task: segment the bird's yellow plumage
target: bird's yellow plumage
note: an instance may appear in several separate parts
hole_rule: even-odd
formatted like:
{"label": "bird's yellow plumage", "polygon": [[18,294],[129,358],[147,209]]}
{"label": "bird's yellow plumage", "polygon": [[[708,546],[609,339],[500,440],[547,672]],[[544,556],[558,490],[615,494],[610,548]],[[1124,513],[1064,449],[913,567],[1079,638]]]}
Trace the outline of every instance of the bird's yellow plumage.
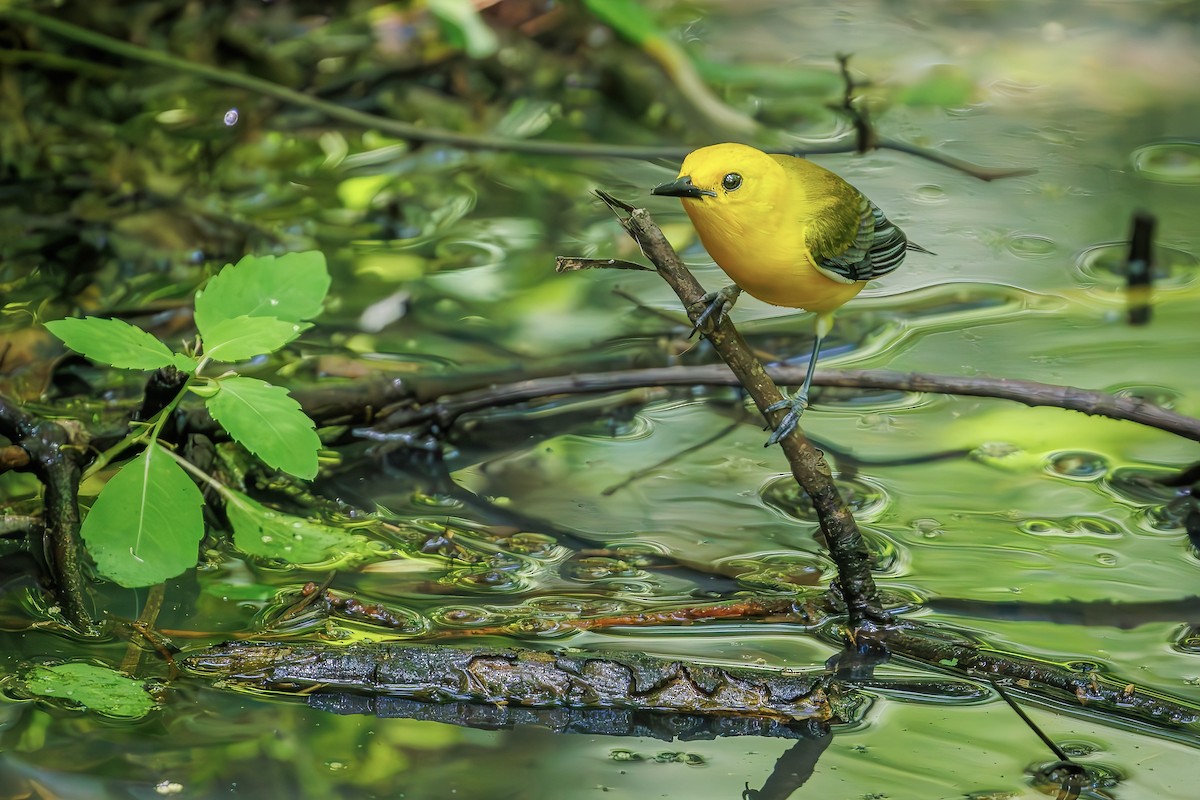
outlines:
{"label": "bird's yellow plumage", "polygon": [[788,404],[791,410],[767,444],[773,443],[790,431],[807,405],[807,395],[821,342],[831,326],[833,312],[859,293],[869,280],[898,268],[908,249],[925,250],[913,244],[863,194],[835,174],[799,157],[767,154],[746,145],[720,144],[698,149],[687,156],[675,181],[654,188],[653,194],[679,196],[708,253],[736,284],[712,295],[709,312],[725,313],[742,290],[767,303],[817,312],[817,336],[805,383]]}

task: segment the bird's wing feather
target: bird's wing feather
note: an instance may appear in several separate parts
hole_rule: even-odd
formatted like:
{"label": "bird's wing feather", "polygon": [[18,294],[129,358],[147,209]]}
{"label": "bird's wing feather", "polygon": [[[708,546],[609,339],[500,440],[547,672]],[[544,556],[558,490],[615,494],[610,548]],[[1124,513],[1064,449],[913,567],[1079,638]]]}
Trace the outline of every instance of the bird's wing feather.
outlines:
{"label": "bird's wing feather", "polygon": [[874,224],[874,236],[870,249],[871,261],[870,278],[876,278],[894,271],[904,260],[909,243],[906,236],[899,228],[892,224],[878,207],[870,203]]}
{"label": "bird's wing feather", "polygon": [[[844,187],[854,194],[847,193],[840,197],[831,197],[822,209],[814,209],[814,213],[805,228],[805,243],[813,265],[825,276],[840,283],[850,284],[860,279],[856,277],[857,264],[867,258],[873,226],[867,200],[848,186]],[[839,206],[845,208],[849,203],[859,212],[855,214],[835,213]]]}
{"label": "bird's wing feather", "polygon": [[836,242],[826,239],[822,241],[810,235],[810,251],[813,255],[814,266],[823,274],[833,280],[845,283],[871,280],[894,271],[904,260],[907,247],[907,239],[903,232],[889,221],[880,209],[864,196],[859,195],[857,227],[852,239],[838,248]]}

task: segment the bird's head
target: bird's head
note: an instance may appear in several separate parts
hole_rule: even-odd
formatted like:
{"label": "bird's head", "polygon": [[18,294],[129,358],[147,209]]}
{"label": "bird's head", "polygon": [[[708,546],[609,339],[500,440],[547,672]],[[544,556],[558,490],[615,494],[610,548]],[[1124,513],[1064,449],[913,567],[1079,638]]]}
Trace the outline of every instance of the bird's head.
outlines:
{"label": "bird's head", "polygon": [[654,187],[651,194],[679,197],[694,222],[699,216],[734,224],[750,221],[742,218],[768,211],[774,204],[785,182],[781,167],[772,157],[755,148],[740,144],[727,143],[704,147],[691,152],[684,160],[677,180]]}

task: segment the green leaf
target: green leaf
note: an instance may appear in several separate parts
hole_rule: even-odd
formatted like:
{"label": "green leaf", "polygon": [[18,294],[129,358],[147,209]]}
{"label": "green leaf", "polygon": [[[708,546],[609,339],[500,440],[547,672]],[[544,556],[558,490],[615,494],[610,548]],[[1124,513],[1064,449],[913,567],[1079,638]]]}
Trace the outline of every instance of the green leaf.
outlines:
{"label": "green leaf", "polygon": [[318,316],[331,282],[323,254],[317,250],[279,256],[246,256],[235,265],[227,265],[195,296],[195,320],[204,340],[208,339],[214,326],[220,322],[242,316],[267,317],[298,322]]}
{"label": "green leaf", "polygon": [[194,373],[198,365],[197,359],[182,353],[175,353],[173,357],[173,365],[182,372],[189,373]]}
{"label": "green leaf", "polygon": [[508,138],[527,138],[539,135],[547,129],[557,117],[561,116],[561,107],[555,102],[517,98],[511,105],[508,110],[495,126],[494,131],[497,136]]}
{"label": "green leaf", "polygon": [[277,350],[295,339],[311,325],[267,317],[240,316],[218,322],[202,335],[203,351],[207,357],[217,361],[232,362],[244,360]]}
{"label": "green leaf", "polygon": [[149,333],[120,320],[86,317],[81,319],[69,318],[44,323],[48,330],[70,348],[92,360],[119,368],[141,370],[152,370],[174,364],[175,355],[169,348]]}
{"label": "green leaf", "polygon": [[378,554],[366,547],[363,537],[350,534],[343,530],[306,519],[285,514],[261,505],[243,494],[230,490],[223,493],[226,500],[226,512],[233,530],[235,547],[248,555],[285,561],[292,564],[310,564],[327,561],[350,554],[373,555]]}
{"label": "green leaf", "polygon": [[746,88],[756,92],[765,91],[808,95],[822,100],[829,95],[842,90],[843,84],[839,74],[824,68],[804,67],[795,63],[779,64],[766,64],[714,61],[693,57],[693,61],[699,73],[706,83],[719,85],[726,89],[731,87]]}
{"label": "green leaf", "polygon": [[190,382],[187,386],[188,391],[202,398],[209,398],[216,394],[220,389],[219,385],[216,379],[203,377],[196,381]]}
{"label": "green leaf", "polygon": [[978,92],[974,82],[970,76],[958,69],[949,65],[937,65],[918,81],[909,85],[898,93],[897,100],[904,105],[916,106],[961,107],[976,101]]}
{"label": "green leaf", "polygon": [[653,17],[642,4],[633,0],[584,0],[584,4],[594,16],[617,32],[620,36],[633,44],[640,46],[650,39],[660,37],[661,31]]}
{"label": "green leaf", "polygon": [[470,0],[428,0],[427,4],[431,13],[438,19],[452,44],[461,48],[472,58],[485,58],[495,53],[499,45],[495,32],[482,20],[474,3]]}
{"label": "green leaf", "polygon": [[220,390],[205,401],[209,413],[234,439],[272,467],[300,478],[311,479],[317,475],[320,441],[314,430],[314,424],[285,389],[257,379],[237,376],[218,380]]}
{"label": "green leaf", "polygon": [[204,531],[201,509],[202,495],[183,469],[155,442],[111,477],[96,499],[81,528],[81,534],[101,574],[124,587],[138,587],[156,584],[181,573],[196,564],[198,544]]}
{"label": "green leaf", "polygon": [[105,716],[132,719],[144,717],[155,708],[155,702],[143,683],[121,674],[109,668],[81,662],[74,662],[50,666],[37,665],[25,675],[25,685],[31,693],[37,696],[67,699]]}

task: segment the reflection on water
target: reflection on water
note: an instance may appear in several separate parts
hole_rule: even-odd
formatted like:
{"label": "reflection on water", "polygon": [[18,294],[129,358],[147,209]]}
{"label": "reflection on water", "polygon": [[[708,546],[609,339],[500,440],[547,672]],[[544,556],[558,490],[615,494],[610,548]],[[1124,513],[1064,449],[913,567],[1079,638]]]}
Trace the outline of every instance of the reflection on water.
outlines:
{"label": "reflection on water", "polygon": [[[1096,245],[1088,248],[1079,255],[1075,266],[1085,281],[1105,286],[1123,286],[1126,280],[1124,264],[1128,256],[1128,242],[1115,242]],[[1153,253],[1152,273],[1155,287],[1159,289],[1176,289],[1194,284],[1200,269],[1200,258],[1190,252],[1165,246],[1155,246]]]}
{"label": "reflection on water", "polygon": [[1139,174],[1148,179],[1165,183],[1180,184],[1200,184],[1200,142],[1188,141],[1151,143],[1133,151],[1132,160],[1134,168]]}

